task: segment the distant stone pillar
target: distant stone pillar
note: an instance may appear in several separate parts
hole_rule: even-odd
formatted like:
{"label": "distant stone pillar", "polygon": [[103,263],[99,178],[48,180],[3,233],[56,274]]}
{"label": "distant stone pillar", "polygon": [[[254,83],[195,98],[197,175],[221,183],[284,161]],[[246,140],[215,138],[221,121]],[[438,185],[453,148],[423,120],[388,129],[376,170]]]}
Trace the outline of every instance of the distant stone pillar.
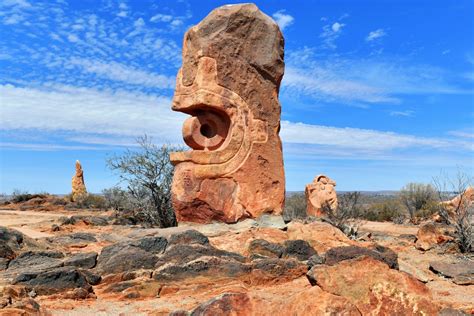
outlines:
{"label": "distant stone pillar", "polygon": [[71,197],[72,201],[76,201],[79,198],[86,195],[87,194],[82,167],[79,161],[77,159],[75,166],[75,174],[72,178],[72,193]]}
{"label": "distant stone pillar", "polygon": [[281,107],[278,98],[280,84],[284,71],[284,39],[276,23],[253,4],[225,5],[216,9],[197,25],[191,28],[185,35],[183,46],[183,64],[178,74],[172,109],[191,115],[183,124],[183,139],[193,150],[173,153],[170,158],[175,167],[172,189],[172,200],[178,221],[207,222],[215,220],[231,223],[244,218],[253,218],[265,213],[281,214],[284,201],[285,187],[281,140],[279,136]]}
{"label": "distant stone pillar", "polygon": [[324,175],[319,175],[314,178],[312,183],[306,185],[305,191],[307,206],[307,215],[312,216],[320,217],[325,215],[324,206],[327,205],[332,211],[336,211],[338,206],[337,195],[335,188],[336,182],[332,180],[328,177]]}

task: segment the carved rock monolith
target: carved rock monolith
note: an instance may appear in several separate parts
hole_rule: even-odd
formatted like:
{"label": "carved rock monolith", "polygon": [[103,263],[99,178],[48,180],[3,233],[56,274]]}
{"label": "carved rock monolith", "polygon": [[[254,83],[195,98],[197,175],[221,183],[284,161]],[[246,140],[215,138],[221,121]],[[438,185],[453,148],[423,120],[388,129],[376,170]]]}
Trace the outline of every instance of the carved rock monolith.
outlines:
{"label": "carved rock monolith", "polygon": [[75,201],[81,197],[85,196],[87,194],[82,167],[79,161],[77,159],[75,166],[75,174],[72,178],[72,193],[71,197],[72,201]]}
{"label": "carved rock monolith", "polygon": [[336,182],[332,180],[328,177],[324,175],[319,175],[314,178],[312,183],[306,185],[305,192],[307,204],[307,214],[311,216],[321,217],[325,215],[325,208],[328,207],[331,211],[336,211],[338,206],[337,195],[335,188]]}
{"label": "carved rock monolith", "polygon": [[276,23],[253,4],[226,5],[216,9],[185,34],[183,46],[183,64],[178,74],[172,109],[191,115],[183,124],[183,138],[192,150],[172,153],[171,160],[175,167],[172,189],[173,205],[178,221],[207,222],[215,220],[231,223],[244,218],[253,218],[265,213],[281,214],[284,201],[285,185],[281,141],[279,137],[281,108],[278,98],[280,84],[284,71],[284,39]]}

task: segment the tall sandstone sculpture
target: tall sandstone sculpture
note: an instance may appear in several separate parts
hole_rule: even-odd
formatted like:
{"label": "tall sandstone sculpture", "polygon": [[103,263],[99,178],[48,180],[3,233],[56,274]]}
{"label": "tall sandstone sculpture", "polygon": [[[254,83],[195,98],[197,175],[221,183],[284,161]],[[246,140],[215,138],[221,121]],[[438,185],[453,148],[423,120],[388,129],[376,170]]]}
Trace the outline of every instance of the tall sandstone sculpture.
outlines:
{"label": "tall sandstone sculpture", "polygon": [[313,216],[320,217],[325,215],[324,207],[329,207],[332,211],[336,211],[338,206],[337,195],[335,188],[336,182],[324,175],[319,175],[314,178],[312,183],[306,185],[305,191],[307,206],[307,215]]}
{"label": "tall sandstone sculpture", "polygon": [[191,115],[183,124],[183,139],[193,150],[172,153],[171,161],[176,166],[172,186],[173,205],[178,221],[209,222],[214,220],[232,223],[244,218],[256,217],[263,213],[280,214],[284,203],[285,187],[281,141],[279,137],[281,108],[278,98],[280,84],[284,71],[284,39],[276,23],[252,4],[220,6],[185,34],[183,46],[183,64],[178,74],[172,109]]}
{"label": "tall sandstone sculpture", "polygon": [[87,194],[82,167],[79,161],[77,159],[75,166],[75,174],[72,178],[72,193],[71,197],[72,201],[76,201],[79,198],[86,195]]}

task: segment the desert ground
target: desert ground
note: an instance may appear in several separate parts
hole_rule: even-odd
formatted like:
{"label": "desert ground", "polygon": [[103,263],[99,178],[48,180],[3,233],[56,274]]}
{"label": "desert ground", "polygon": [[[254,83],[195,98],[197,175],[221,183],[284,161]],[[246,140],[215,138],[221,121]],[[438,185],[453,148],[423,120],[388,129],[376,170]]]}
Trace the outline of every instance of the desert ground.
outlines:
{"label": "desert ground", "polygon": [[453,245],[448,241],[433,245],[428,251],[415,248],[419,225],[362,221],[357,240],[351,240],[335,227],[318,220],[295,220],[285,223],[281,216],[265,215],[255,220],[249,219],[233,224],[218,223],[206,224],[181,224],[177,227],[161,229],[128,224],[118,219],[112,211],[71,210],[53,201],[58,198],[46,197],[15,204],[3,205],[0,211],[0,239],[3,259],[0,263],[0,315],[169,315],[224,315],[232,309],[235,315],[306,315],[310,314],[385,315],[397,314],[458,315],[474,313],[473,255],[463,255],[453,250]]}

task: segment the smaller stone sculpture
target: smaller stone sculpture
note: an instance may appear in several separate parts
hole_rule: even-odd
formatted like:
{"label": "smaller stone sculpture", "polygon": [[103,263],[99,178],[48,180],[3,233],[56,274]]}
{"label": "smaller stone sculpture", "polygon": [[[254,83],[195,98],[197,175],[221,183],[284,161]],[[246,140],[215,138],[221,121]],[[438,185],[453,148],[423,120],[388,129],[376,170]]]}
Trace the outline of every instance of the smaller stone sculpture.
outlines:
{"label": "smaller stone sculpture", "polygon": [[312,183],[306,185],[305,192],[307,204],[307,215],[312,216],[320,217],[325,215],[324,206],[327,205],[331,210],[335,212],[338,206],[337,195],[335,190],[336,182],[332,180],[328,177],[324,175],[319,175],[314,178]]}
{"label": "smaller stone sculpture", "polygon": [[72,178],[72,193],[71,197],[72,201],[77,201],[77,199],[87,194],[82,167],[79,161],[77,159],[75,167],[76,171],[74,176]]}

